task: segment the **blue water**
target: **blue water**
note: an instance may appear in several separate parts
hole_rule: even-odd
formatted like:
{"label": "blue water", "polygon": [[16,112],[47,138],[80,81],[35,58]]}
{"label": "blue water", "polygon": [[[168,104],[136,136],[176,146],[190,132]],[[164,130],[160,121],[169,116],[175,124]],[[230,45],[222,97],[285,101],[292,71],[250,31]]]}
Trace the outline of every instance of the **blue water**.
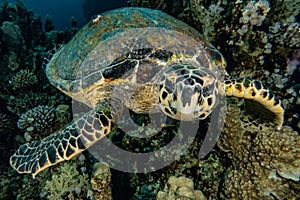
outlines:
{"label": "blue water", "polygon": [[[25,5],[28,10],[33,10],[35,14],[40,15],[44,21],[46,15],[50,15],[52,19],[54,25],[57,30],[63,30],[67,27],[71,27],[70,18],[74,16],[77,20],[79,28],[86,23],[86,19],[83,14],[82,5],[85,0],[24,0]],[[126,5],[126,0],[99,0],[100,4],[103,5],[101,9],[99,9],[99,13],[108,10]],[[15,2],[15,0],[10,0],[7,2]]]}

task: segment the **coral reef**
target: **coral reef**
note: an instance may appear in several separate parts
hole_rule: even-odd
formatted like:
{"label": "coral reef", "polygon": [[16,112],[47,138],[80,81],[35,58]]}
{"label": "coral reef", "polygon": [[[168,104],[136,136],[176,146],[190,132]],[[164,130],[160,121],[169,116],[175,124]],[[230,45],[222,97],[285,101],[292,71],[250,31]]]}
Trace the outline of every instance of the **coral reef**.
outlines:
{"label": "coral reef", "polygon": [[112,195],[110,185],[109,185],[111,181],[111,175],[109,166],[106,163],[102,162],[98,162],[93,165],[93,169],[91,181],[91,185],[93,192],[93,196],[95,200],[110,200],[112,199]]}
{"label": "coral reef", "polygon": [[40,195],[44,198],[46,196],[48,200],[65,199],[86,199],[90,197],[88,191],[91,190],[91,186],[88,180],[88,174],[84,173],[77,169],[78,165],[74,162],[64,162],[58,167],[57,172],[53,174],[51,180],[46,181],[45,186],[43,190]]}
{"label": "coral reef", "polygon": [[49,32],[55,29],[54,25],[53,25],[51,16],[47,15],[45,18],[45,25],[44,23],[45,32]]}
{"label": "coral reef", "polygon": [[22,57],[25,53],[25,49],[26,49],[25,45],[25,41],[22,35],[22,31],[18,25],[13,23],[14,22],[5,21],[0,28],[2,33],[2,36],[3,46],[5,46],[9,56],[8,61],[8,66],[11,71],[17,70],[18,66],[19,65],[13,64],[11,63],[15,61],[17,60],[17,59],[16,55],[20,55],[21,53]]}
{"label": "coral reef", "polygon": [[[290,80],[290,76],[286,73],[286,63],[295,48],[299,48],[300,42],[299,22],[295,22],[295,16],[299,14],[300,4],[300,0],[289,0],[285,1],[277,0],[250,0],[242,1],[238,0],[234,1],[203,1],[205,0],[177,1],[160,0],[154,1],[133,0],[129,1],[129,6],[140,6],[154,8],[162,10],[186,22],[198,30],[209,41],[221,51],[225,57],[228,63],[228,71],[234,76],[257,78],[266,81],[271,85],[284,78]],[[260,73],[267,69],[271,73],[277,71],[274,73],[280,77],[276,80],[270,79],[269,74]],[[278,91],[278,88],[271,88]],[[176,7],[175,4],[180,6]]]}
{"label": "coral reef", "polygon": [[222,177],[224,173],[225,168],[224,164],[217,153],[214,150],[208,157],[207,159],[199,161],[199,167],[198,171],[199,177],[196,182],[199,189],[206,195],[207,195],[208,199],[218,199],[219,196],[218,196],[221,190],[220,185],[223,181]]}
{"label": "coral reef", "polygon": [[51,106],[55,103],[50,96],[46,93],[27,91],[26,93],[22,93],[15,96],[13,95],[11,95],[7,101],[7,110],[17,115],[20,115],[24,113],[28,110],[38,106],[41,105],[47,105]]}
{"label": "coral reef", "polygon": [[18,127],[19,128],[25,131],[24,136],[24,137],[27,142],[32,141],[36,141],[41,139],[49,135],[58,129],[56,125],[57,123],[56,119],[57,119],[55,108],[54,108],[50,106],[39,106],[29,110],[25,113],[20,116],[20,118],[17,123]]}
{"label": "coral reef", "polygon": [[[10,199],[40,199],[39,192],[45,186],[41,183],[49,178],[40,177],[40,182],[36,179],[32,182],[30,176],[20,176],[10,171],[8,159],[17,146],[24,143],[24,132],[31,133],[26,135],[31,137],[30,140],[37,140],[54,131],[67,123],[71,120],[70,109],[70,98],[65,96],[49,84],[42,67],[43,59],[47,52],[55,46],[66,42],[77,32],[78,26],[73,29],[59,32],[55,30],[50,30],[50,32],[57,32],[58,37],[53,41],[49,42],[43,29],[43,24],[40,17],[27,10],[22,0],[18,0],[14,3],[3,0],[0,6],[0,62],[1,68],[0,75],[1,79],[0,84],[0,115],[1,143],[0,147],[1,153],[0,171],[1,181],[1,198]],[[23,129],[18,129],[17,124],[19,118],[19,126]],[[51,19],[47,22],[51,24]]]}
{"label": "coral reef", "polygon": [[288,199],[300,196],[299,190],[294,190],[292,186],[294,181],[299,181],[300,177],[300,136],[288,127],[283,127],[281,131],[276,132],[268,129],[252,131],[248,130],[244,130],[240,120],[241,109],[229,106],[228,112],[225,125],[220,139],[218,145],[226,154],[230,159],[232,164],[227,170],[223,187],[225,198],[234,199]]}
{"label": "coral reef", "polygon": [[6,113],[2,113],[2,111],[0,111],[0,139],[1,137],[0,144],[1,157],[0,162],[0,171],[5,171],[5,170],[8,166],[9,165],[7,161],[9,158],[9,154],[11,154],[14,144],[14,135],[17,131],[16,125],[15,122],[16,118]]}
{"label": "coral reef", "polygon": [[[44,56],[50,54],[49,50],[68,42],[79,29],[75,18],[71,19],[72,28],[61,31],[55,30],[50,16],[43,25],[40,17],[27,10],[23,2],[19,0],[13,3],[3,0],[0,7],[0,86],[0,134],[1,138],[0,187],[0,197],[4,199],[113,199],[196,199],[300,199],[299,179],[300,175],[300,141],[299,137],[300,125],[300,52],[300,28],[296,18],[297,14],[299,21],[300,0],[238,0],[232,1],[182,0],[128,0],[128,6],[140,6],[160,9],[186,22],[202,33],[205,38],[218,48],[227,60],[229,76],[257,78],[263,81],[279,96],[285,109],[285,126],[279,131],[270,130],[262,124],[258,130],[255,126],[245,127],[241,121],[242,107],[238,108],[238,103],[230,101],[225,125],[219,143],[208,156],[200,160],[198,154],[202,139],[203,129],[191,144],[189,150],[183,154],[180,145],[174,148],[176,159],[172,164],[160,170],[145,174],[131,174],[110,169],[105,163],[97,163],[88,153],[57,165],[40,173],[34,180],[29,176],[16,174],[8,165],[8,158],[19,145],[24,142],[23,134],[27,131],[26,140],[37,140],[46,136],[70,121],[72,117],[70,113],[70,99],[49,84],[43,70]],[[116,133],[115,141],[126,150],[138,153],[153,151],[168,143],[175,134],[175,130],[166,128],[155,137],[144,140],[126,135],[120,138],[121,133]],[[152,127],[146,127],[142,133],[151,135],[158,131]],[[163,155],[156,154],[154,158],[175,159],[163,151]],[[96,13],[86,4],[87,18]],[[98,4],[93,8],[102,7],[103,3],[94,1]],[[200,122],[202,129],[208,124]],[[142,119],[138,122],[146,123],[147,119]]]}
{"label": "coral reef", "polygon": [[[26,176],[20,181],[21,183],[21,187],[19,187],[17,192],[16,199],[20,200],[33,199],[40,199],[40,194],[41,190],[40,185],[44,185],[43,180],[44,182],[48,179],[32,179],[32,177],[30,176]],[[46,178],[50,179],[51,178],[46,176]]]}
{"label": "coral reef", "polygon": [[31,109],[21,115],[17,123],[19,129],[25,131],[24,137],[27,142],[32,141],[36,141],[41,139],[60,129],[62,127],[69,122],[70,122],[71,116],[68,110],[70,106],[66,105],[60,105],[56,108],[51,106],[45,105],[43,106],[38,106]]}
{"label": "coral reef", "polygon": [[283,23],[277,22],[271,26],[269,27],[270,31],[269,35],[269,39],[273,41],[273,42],[282,46],[287,46],[290,48],[298,48],[300,43],[300,33],[299,35],[300,28],[300,24],[295,22],[291,23],[286,23],[288,22]]}
{"label": "coral reef", "polygon": [[182,176],[180,177],[170,176],[172,177],[169,177],[168,181],[163,191],[159,191],[157,195],[157,200],[168,200],[172,199],[181,200],[206,200],[206,198],[201,191],[197,190],[194,190],[194,184],[192,180]]}
{"label": "coral reef", "polygon": [[18,189],[22,187],[22,181],[20,176],[15,176],[15,174],[13,173],[11,173],[1,169],[0,180],[0,195],[1,199],[17,199],[12,197],[16,197]]}
{"label": "coral reef", "polygon": [[35,74],[32,72],[28,70],[19,70],[9,81],[10,84],[14,90],[23,90],[27,88],[36,84],[37,84],[38,80]]}
{"label": "coral reef", "polygon": [[58,124],[58,129],[62,128],[65,125],[70,122],[71,122],[71,113],[69,111],[70,107],[68,105],[62,104],[60,105],[58,105],[55,110],[56,110],[56,114],[57,118],[56,121],[58,122],[57,126]]}
{"label": "coral reef", "polygon": [[[286,110],[286,121],[293,129],[285,127],[280,131],[276,132],[267,128],[259,130],[254,126],[249,127],[245,130],[239,116],[240,108],[230,108],[223,135],[219,143],[220,153],[216,154],[213,160],[219,168],[208,167],[210,156],[198,164],[203,168],[196,168],[197,174],[203,175],[195,178],[197,187],[210,199],[292,199],[299,198],[299,134],[293,130],[299,131],[300,106],[299,102],[299,54],[300,38],[299,24],[294,17],[299,16],[300,0],[293,1],[291,0],[283,1],[276,0],[216,1],[193,0],[189,1],[175,1],[161,0],[153,1],[133,0],[128,3],[132,6],[140,6],[160,9],[186,22],[201,32],[206,39],[214,44],[224,55],[228,63],[228,71],[232,77],[250,77],[262,80],[275,91],[282,100],[283,105]],[[180,167],[172,164],[168,169],[175,170],[174,174],[182,174],[181,167],[187,169],[188,163],[193,161],[189,158],[178,160],[183,165]],[[178,8],[167,5],[179,4]],[[150,175],[155,181],[159,179]],[[210,174],[211,170],[217,174]],[[262,123],[259,128],[265,127]],[[161,176],[165,178],[165,172]],[[170,7],[175,8],[170,11]],[[230,122],[231,119],[236,123]]]}
{"label": "coral reef", "polygon": [[6,131],[13,130],[14,130],[15,127],[14,120],[10,115],[4,113],[0,113],[0,133],[2,133]]}

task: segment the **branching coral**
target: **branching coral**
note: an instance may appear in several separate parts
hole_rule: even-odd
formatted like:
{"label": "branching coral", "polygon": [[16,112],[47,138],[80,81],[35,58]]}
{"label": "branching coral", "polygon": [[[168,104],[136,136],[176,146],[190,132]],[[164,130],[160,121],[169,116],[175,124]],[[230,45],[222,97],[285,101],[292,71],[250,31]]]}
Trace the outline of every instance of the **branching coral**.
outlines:
{"label": "branching coral", "polygon": [[158,5],[169,5],[173,3],[168,0],[160,0],[155,6],[147,1],[136,0],[130,1],[130,5],[135,6],[142,6],[160,9],[181,19],[197,29],[206,39],[214,44],[223,53],[229,65],[233,69],[237,69],[235,66],[242,67],[237,70],[244,69],[260,70],[263,68],[271,71],[275,68],[283,68],[282,63],[286,61],[293,48],[300,47],[299,40],[300,35],[299,28],[299,24],[295,22],[295,16],[299,13],[300,7],[300,0],[288,0],[284,1],[278,0],[248,0],[242,1],[238,0],[234,1],[215,1],[193,0],[181,2],[181,13],[174,13],[164,7]]}
{"label": "branching coral", "polygon": [[207,10],[203,5],[201,5],[199,0],[193,0],[191,4],[191,6],[190,11],[193,18],[193,22],[198,29],[204,36],[205,39],[209,41],[213,41],[217,35],[217,25],[222,22],[221,21],[222,17],[221,12],[225,9],[223,8],[217,4],[211,4]]}
{"label": "branching coral", "polygon": [[269,27],[270,33],[269,35],[270,39],[271,40],[275,42],[273,43],[281,44],[279,45],[284,46],[292,48],[299,48],[300,46],[300,24],[298,23],[284,23],[276,22],[271,26]]}
{"label": "branching coral", "polygon": [[18,127],[19,128],[25,131],[24,137],[26,141],[34,141],[39,140],[49,135],[62,127],[71,120],[71,116],[68,110],[70,106],[64,105],[60,105],[56,108],[49,106],[46,105],[42,106],[38,106],[31,109],[21,115],[17,123]]}
{"label": "branching coral", "polygon": [[37,84],[38,80],[36,75],[32,72],[28,70],[20,70],[11,78],[9,82],[13,89],[15,90],[19,90],[19,89],[23,90],[27,88],[36,84]]}
{"label": "branching coral", "polygon": [[21,115],[19,120],[17,124],[20,129],[25,130],[25,134],[24,136],[26,141],[34,141],[39,140],[52,133],[57,129],[56,122],[57,124],[56,117],[56,113],[55,108],[54,108],[50,106],[39,106],[29,110],[25,113]]}
{"label": "branching coral", "polygon": [[[245,7],[241,9],[241,16],[239,19],[239,28],[236,27],[238,31],[232,31],[231,38],[228,42],[229,45],[234,45],[239,47],[239,51],[232,55],[237,56],[236,61],[241,54],[246,53],[250,57],[258,60],[253,62],[257,62],[262,65],[264,62],[264,56],[271,53],[272,44],[268,42],[267,34],[263,31],[256,29],[262,25],[270,9],[268,1],[264,0],[261,0],[257,2],[251,0]],[[251,68],[251,65],[247,66]]]}
{"label": "branching coral", "polygon": [[208,199],[217,199],[219,190],[220,190],[220,184],[223,180],[220,178],[222,175],[224,171],[224,166],[223,166],[219,157],[220,156],[215,153],[217,152],[211,152],[208,158],[204,160],[200,160],[199,163],[199,167],[198,174],[199,172],[199,177],[195,182],[196,184],[205,195]]}
{"label": "branching coral", "polygon": [[77,170],[77,166],[76,163],[72,162],[63,162],[59,167],[58,172],[52,175],[52,180],[47,181],[45,185],[45,193],[47,194],[47,198],[50,200],[65,199],[75,200],[76,199],[86,199],[88,198],[87,191],[89,191],[91,187],[88,181],[88,177],[87,174],[82,174]]}
{"label": "branching coral", "polygon": [[270,6],[272,7],[273,11],[270,15],[269,18],[269,20],[281,22],[294,22],[297,15],[299,15],[300,5],[300,0],[269,0],[270,2]]}
{"label": "branching coral", "polygon": [[54,105],[54,100],[52,100],[48,94],[44,93],[36,92],[38,93],[31,92],[27,92],[23,94],[22,93],[16,96],[11,95],[7,103],[7,110],[15,114],[20,115],[24,113],[28,110],[38,106],[41,105]]}

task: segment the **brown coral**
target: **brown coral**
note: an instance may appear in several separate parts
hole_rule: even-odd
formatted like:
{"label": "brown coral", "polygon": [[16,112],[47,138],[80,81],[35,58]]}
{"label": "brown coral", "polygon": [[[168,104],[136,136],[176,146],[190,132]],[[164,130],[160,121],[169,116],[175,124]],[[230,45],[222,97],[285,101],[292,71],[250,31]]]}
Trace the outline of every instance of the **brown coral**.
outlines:
{"label": "brown coral", "polygon": [[109,166],[106,163],[100,162],[93,164],[93,171],[91,181],[91,185],[94,193],[93,195],[95,200],[110,200],[112,199],[112,195],[110,185],[109,186],[111,179],[111,174]]}
{"label": "brown coral", "polygon": [[265,129],[260,131],[248,131],[243,129],[239,117],[240,111],[238,108],[228,107],[228,116],[225,123],[224,130],[218,145],[222,150],[228,152],[228,157],[231,158],[232,165],[227,171],[227,176],[224,183],[224,193],[227,199],[280,199],[293,198],[300,195],[294,190],[290,188],[293,181],[298,181],[300,176],[300,136],[289,127],[283,127],[282,130],[276,132],[272,130]]}
{"label": "brown coral", "polygon": [[192,180],[183,176],[179,177],[177,177],[173,176],[169,177],[168,182],[165,186],[164,190],[158,192],[157,196],[157,200],[167,200],[171,199],[182,200],[206,200],[206,198],[202,193],[202,192],[198,190],[194,190],[194,184]]}

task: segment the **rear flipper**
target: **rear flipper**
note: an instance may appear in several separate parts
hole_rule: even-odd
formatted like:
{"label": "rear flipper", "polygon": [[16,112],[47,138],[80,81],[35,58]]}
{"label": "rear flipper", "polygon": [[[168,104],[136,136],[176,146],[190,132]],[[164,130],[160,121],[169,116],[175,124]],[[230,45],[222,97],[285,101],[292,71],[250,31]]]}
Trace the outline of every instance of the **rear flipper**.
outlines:
{"label": "rear flipper", "polygon": [[226,80],[225,83],[226,96],[232,96],[246,99],[254,101],[252,105],[248,104],[247,106],[250,110],[250,112],[256,112],[258,116],[268,120],[270,122],[279,130],[282,126],[284,118],[284,110],[281,105],[281,101],[260,81],[243,78],[243,79]]}
{"label": "rear flipper", "polygon": [[93,110],[85,114],[75,121],[71,123],[63,129],[39,141],[21,145],[14,155],[11,156],[10,161],[11,166],[20,173],[32,173],[33,177],[38,173],[48,167],[62,161],[70,159],[82,152],[111,132],[114,126],[111,116],[104,113]]}

